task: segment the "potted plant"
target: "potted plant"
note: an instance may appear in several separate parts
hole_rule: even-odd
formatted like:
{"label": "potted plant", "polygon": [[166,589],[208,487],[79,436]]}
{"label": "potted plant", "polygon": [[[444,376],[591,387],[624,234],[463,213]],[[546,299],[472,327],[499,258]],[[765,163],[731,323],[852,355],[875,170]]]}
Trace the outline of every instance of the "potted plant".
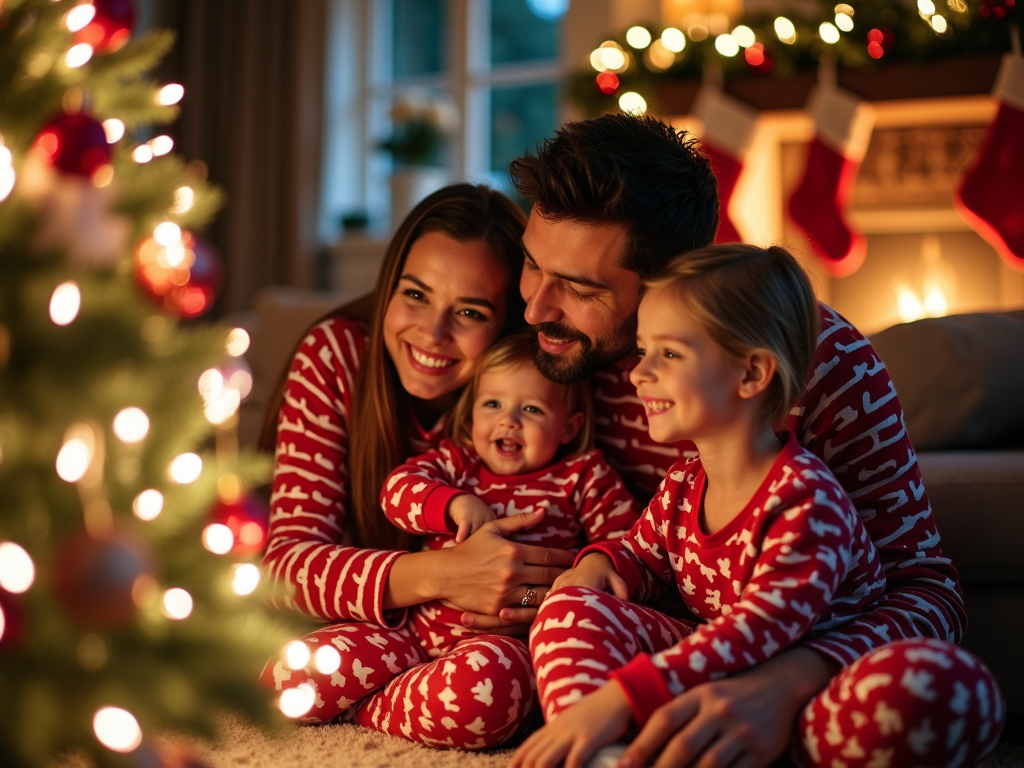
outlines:
{"label": "potted plant", "polygon": [[418,202],[451,179],[450,171],[443,165],[443,155],[449,136],[456,130],[459,120],[457,108],[446,94],[434,92],[408,91],[396,98],[390,113],[393,131],[387,138],[379,142],[378,147],[392,155],[394,169],[390,178],[392,231]]}

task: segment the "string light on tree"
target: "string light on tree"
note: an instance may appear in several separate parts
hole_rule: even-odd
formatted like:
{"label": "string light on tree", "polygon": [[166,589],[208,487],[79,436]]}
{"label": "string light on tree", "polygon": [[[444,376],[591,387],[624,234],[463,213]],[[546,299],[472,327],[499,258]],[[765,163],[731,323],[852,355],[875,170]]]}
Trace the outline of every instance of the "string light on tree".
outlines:
{"label": "string light on tree", "polygon": [[189,484],[198,479],[202,472],[203,464],[201,457],[194,453],[189,452],[177,456],[172,462],[169,469],[170,478],[176,483],[181,484]]}
{"label": "string light on tree", "polygon": [[740,49],[739,45],[733,37],[729,34],[721,34],[715,38],[715,49],[722,55],[728,57],[733,57],[737,55]]}
{"label": "string light on tree", "polygon": [[64,441],[56,459],[56,470],[59,477],[66,482],[71,483],[79,482],[85,474],[93,459],[95,448],[95,435],[91,427],[85,424],[75,424],[66,432]]}
{"label": "string light on tree", "polygon": [[295,640],[288,643],[283,650],[284,659],[287,666],[293,670],[299,670],[303,669],[309,664],[311,657],[311,652],[306,644],[299,640]]}
{"label": "string light on tree", "polygon": [[756,35],[750,27],[743,25],[739,25],[732,31],[731,36],[740,47],[744,48],[748,48],[756,43]]}
{"label": "string light on tree", "polygon": [[0,588],[12,594],[20,594],[26,592],[33,584],[35,577],[35,568],[31,558],[24,548],[13,542],[5,541],[0,543]]}
{"label": "string light on tree", "polygon": [[283,714],[291,718],[297,718],[306,714],[314,705],[316,698],[316,690],[308,683],[303,683],[295,688],[286,689],[281,695],[279,701],[279,707]]}
{"label": "string light on tree", "polygon": [[135,516],[144,521],[151,521],[157,518],[163,510],[164,502],[164,497],[160,492],[154,489],[147,489],[138,494],[133,502],[132,509]]}
{"label": "string light on tree", "polygon": [[663,32],[660,38],[660,41],[666,50],[672,53],[679,53],[683,51],[686,45],[686,38],[682,31],[673,27],[668,27]]}
{"label": "string light on tree", "polygon": [[322,645],[316,652],[314,656],[314,664],[318,672],[325,675],[333,674],[340,668],[342,659],[339,652],[333,646],[327,645]]}
{"label": "string light on tree", "polygon": [[228,334],[225,346],[227,353],[233,357],[239,357],[245,354],[250,345],[250,336],[244,328],[236,327],[231,330]]}
{"label": "string light on tree", "polygon": [[172,83],[166,85],[161,88],[156,97],[156,102],[161,105],[166,106],[171,106],[180,102],[184,95],[184,88],[181,84]]}
{"label": "string light on tree", "polygon": [[56,287],[51,297],[49,305],[49,314],[52,321],[59,326],[65,326],[74,321],[78,314],[81,306],[81,294],[77,283],[73,281],[65,281]]}
{"label": "string light on tree", "polygon": [[147,144],[137,146],[132,154],[132,157],[135,162],[139,164],[145,164],[149,162],[153,159],[154,155],[152,148]]}
{"label": "string light on tree", "polygon": [[16,174],[13,167],[13,158],[12,154],[8,148],[4,146],[2,138],[0,136],[0,201],[2,201],[9,195],[13,188],[16,180]]}
{"label": "string light on tree", "polygon": [[183,186],[176,189],[174,195],[174,203],[170,211],[172,214],[179,215],[186,213],[192,208],[195,200],[195,194],[193,189],[188,186]]}
{"label": "string light on tree", "polygon": [[65,25],[70,32],[77,32],[86,27],[96,14],[96,8],[90,3],[83,3],[72,8],[65,16]]}
{"label": "string light on tree", "polygon": [[232,566],[231,572],[232,576],[232,588],[235,594],[239,596],[245,596],[251,594],[259,584],[260,578],[259,568],[255,565],[251,563],[239,563]]}
{"label": "string light on tree", "polygon": [[849,4],[840,4],[835,7],[835,24],[842,32],[849,32],[853,30],[854,26],[854,9]]}
{"label": "string light on tree", "polygon": [[81,67],[90,61],[93,55],[94,51],[93,47],[87,43],[77,43],[69,48],[65,55],[65,62],[66,66],[73,69]]}
{"label": "string light on tree", "polygon": [[142,732],[137,720],[129,711],[116,707],[108,706],[100,709],[95,713],[93,720],[93,730],[98,741],[104,746],[113,751],[121,753],[130,753],[139,747],[142,742]]}
{"label": "string light on tree", "polygon": [[840,32],[836,26],[829,22],[822,22],[819,28],[819,35],[824,42],[831,45],[838,43],[840,39]]}
{"label": "string light on tree", "polygon": [[213,523],[205,527],[201,538],[204,546],[208,551],[218,555],[224,555],[230,552],[234,546],[235,540],[233,533],[229,527],[220,523]]}
{"label": "string light on tree", "polygon": [[166,618],[178,621],[186,619],[191,615],[194,603],[192,597],[189,592],[181,588],[170,588],[165,592],[161,601],[161,611]]}
{"label": "string light on tree", "polygon": [[174,145],[174,141],[170,136],[164,135],[160,135],[147,142],[152,149],[154,156],[162,156],[172,152]]}
{"label": "string light on tree", "polygon": [[114,434],[123,442],[129,444],[136,443],[145,438],[148,433],[150,425],[149,417],[143,410],[137,407],[130,407],[122,410],[115,417],[113,424]]}

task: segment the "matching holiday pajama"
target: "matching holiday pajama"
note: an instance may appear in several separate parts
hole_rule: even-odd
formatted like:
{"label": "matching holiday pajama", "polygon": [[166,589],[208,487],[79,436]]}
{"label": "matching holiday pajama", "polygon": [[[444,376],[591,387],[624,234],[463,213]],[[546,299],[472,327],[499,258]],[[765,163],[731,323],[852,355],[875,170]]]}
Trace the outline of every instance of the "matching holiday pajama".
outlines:
{"label": "matching holiday pajama", "polygon": [[[433,550],[454,545],[456,528],[447,515],[447,506],[457,495],[472,494],[488,505],[498,519],[545,509],[545,517],[539,524],[512,537],[515,541],[576,552],[585,544],[621,538],[638,519],[635,499],[625,488],[617,472],[608,465],[600,451],[590,451],[574,458],[563,459],[531,473],[519,475],[498,475],[490,471],[472,447],[464,447],[446,440],[438,448],[411,459],[391,473],[381,492],[381,506],[389,520],[404,531],[425,536],[424,546]],[[440,656],[467,635],[460,622],[462,612],[440,601],[431,601],[410,610],[412,627],[430,657]]]}
{"label": "matching holiday pajama", "polygon": [[[1003,715],[998,687],[988,671],[969,654],[951,644],[960,642],[967,622],[956,571],[944,554],[896,393],[888,373],[867,340],[833,309],[819,304],[821,328],[806,391],[791,412],[785,425],[804,447],[823,460],[850,497],[880,557],[887,590],[869,609],[837,628],[798,641],[832,658],[845,667],[822,694],[812,699],[798,724],[802,745],[816,744],[816,751],[800,746],[805,763],[836,768],[864,765],[936,764],[969,765],[995,746]],[[673,463],[696,453],[692,444],[661,445],[650,439],[644,408],[628,378],[637,358],[626,358],[598,373],[593,380],[598,444],[639,499],[650,498]],[[885,763],[885,755],[900,755],[911,732],[939,733],[943,722],[949,727],[929,742],[935,759]],[[905,731],[871,720],[863,723],[863,702],[882,701],[908,725]],[[958,722],[964,686],[973,690],[981,720]],[[858,735],[860,745],[872,744],[865,757],[838,755],[850,735]],[[931,683],[924,697],[911,693],[909,683],[920,666]],[[675,643],[660,628],[667,617],[654,621],[647,608],[628,606],[660,632],[664,642]],[[958,706],[947,710],[935,703],[953,696]],[[888,666],[887,673],[872,678],[875,663]],[[905,653],[920,646],[927,654],[912,653],[913,664]]]}
{"label": "matching holiday pajama", "polygon": [[[261,679],[275,691],[309,682],[316,688],[315,705],[304,719],[308,722],[327,722],[341,715],[378,730],[429,745],[477,749],[499,744],[516,732],[532,707],[534,684],[528,655],[522,641],[496,636],[474,636],[440,658],[430,659],[406,621],[406,611],[384,611],[384,591],[391,565],[404,553],[346,546],[342,536],[348,497],[348,422],[355,379],[366,348],[366,331],[355,322],[336,316],[314,327],[301,344],[291,364],[278,423],[268,542],[263,568],[281,590],[275,601],[277,607],[294,610],[331,624],[303,638],[315,653],[317,645],[330,643],[341,653],[342,667],[335,673],[323,675],[313,667],[294,672],[275,659],[266,666]],[[410,412],[410,445],[417,454],[439,444],[442,429],[423,430]]]}

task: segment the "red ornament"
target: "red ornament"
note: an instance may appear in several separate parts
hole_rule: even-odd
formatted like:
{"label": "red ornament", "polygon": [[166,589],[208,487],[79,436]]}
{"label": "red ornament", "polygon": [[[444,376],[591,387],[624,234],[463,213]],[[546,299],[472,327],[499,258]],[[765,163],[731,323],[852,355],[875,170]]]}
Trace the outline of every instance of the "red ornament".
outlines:
{"label": "red ornament", "polygon": [[772,71],[774,64],[769,52],[762,43],[757,42],[745,49],[744,53],[744,57],[747,63],[756,71],[763,74]]}
{"label": "red ornament", "polygon": [[137,609],[133,589],[141,578],[149,576],[150,570],[148,560],[143,550],[133,542],[122,538],[94,538],[83,534],[66,541],[58,554],[55,575],[55,591],[63,606],[79,625],[87,629],[101,630],[115,628],[131,620]]}
{"label": "red ornament", "polygon": [[62,113],[46,124],[35,139],[34,147],[46,157],[50,163],[66,174],[90,177],[96,169],[110,161],[111,151],[102,124],[91,116],[80,112],[73,114]]}
{"label": "red ornament", "polygon": [[617,75],[612,72],[606,71],[599,73],[596,77],[596,82],[599,89],[604,94],[609,95],[614,94],[620,85],[620,81]]}
{"label": "red ornament", "polygon": [[209,518],[210,524],[221,524],[227,526],[233,534],[235,543],[232,553],[238,555],[249,555],[262,551],[266,539],[269,517],[269,510],[260,498],[248,494],[234,502],[219,501],[211,511]]}
{"label": "red ornament", "polygon": [[16,648],[20,644],[25,629],[24,612],[16,598],[0,588],[0,651]]}
{"label": "red ornament", "polygon": [[187,231],[181,233],[181,243],[165,247],[160,245],[153,237],[146,237],[136,249],[136,280],[147,296],[166,311],[185,319],[190,319],[200,316],[210,308],[220,287],[222,272],[220,260],[213,246]]}
{"label": "red ornament", "polygon": [[95,14],[88,24],[74,35],[77,43],[87,43],[99,52],[107,52],[119,49],[128,41],[135,22],[135,9],[132,0],[91,0],[90,4],[95,8]]}

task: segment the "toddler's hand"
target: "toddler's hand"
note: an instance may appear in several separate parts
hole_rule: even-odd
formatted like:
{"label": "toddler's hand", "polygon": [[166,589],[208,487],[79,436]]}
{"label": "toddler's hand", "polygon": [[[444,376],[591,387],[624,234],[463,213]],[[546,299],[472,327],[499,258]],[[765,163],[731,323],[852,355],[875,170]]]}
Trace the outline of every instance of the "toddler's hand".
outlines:
{"label": "toddler's hand", "polygon": [[594,552],[584,557],[577,566],[558,576],[553,583],[549,595],[564,587],[573,586],[586,587],[597,590],[610,592],[617,597],[623,600],[629,600],[628,589],[626,583],[617,573],[614,568],[611,559],[605,554],[598,552]]}
{"label": "toddler's hand", "polygon": [[455,542],[460,543],[485,524],[496,519],[495,515],[488,505],[477,497],[469,494],[463,494],[453,498],[448,505],[448,515],[457,527]]}

